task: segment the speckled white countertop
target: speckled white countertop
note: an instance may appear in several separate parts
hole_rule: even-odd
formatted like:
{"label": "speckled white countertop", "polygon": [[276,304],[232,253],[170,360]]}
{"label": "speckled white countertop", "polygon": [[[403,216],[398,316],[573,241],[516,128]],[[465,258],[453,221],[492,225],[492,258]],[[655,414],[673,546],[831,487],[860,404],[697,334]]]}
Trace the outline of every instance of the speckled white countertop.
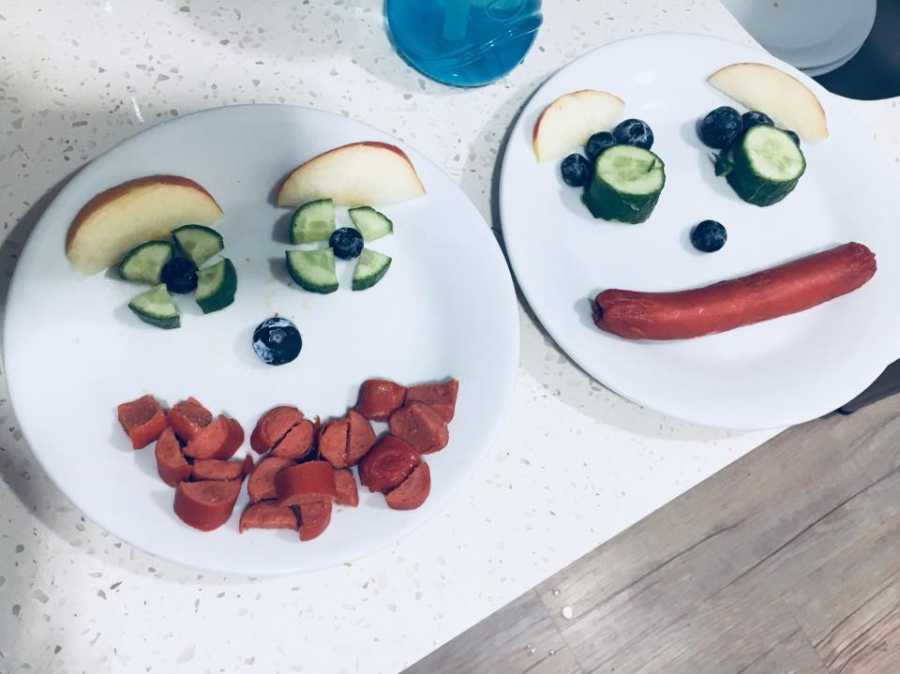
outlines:
{"label": "speckled white countertop", "polygon": [[[413,662],[547,576],[767,439],[771,433],[729,434],[686,425],[634,406],[594,383],[568,361],[522,310],[522,360],[510,422],[484,459],[483,468],[454,508],[396,545],[364,560],[312,575],[260,579],[202,574],[138,552],[85,519],[46,478],[21,438],[4,391],[0,392],[0,623],[0,672],[20,672],[394,672]],[[545,24],[525,64],[495,86],[462,92],[433,84],[406,67],[392,51],[383,30],[380,0],[234,2],[227,0],[88,0],[16,0],[0,5],[0,295],[4,295],[17,254],[53,186],[85,162],[144,127],[199,109],[233,103],[280,102],[311,106],[361,119],[399,136],[446,168],[490,221],[491,180],[500,141],[517,108],[546,76],[587,49],[630,34],[659,31],[692,31],[751,41],[716,0],[653,0],[609,3],[557,0],[545,3]],[[900,126],[896,102],[860,106],[880,137],[898,155]]]}

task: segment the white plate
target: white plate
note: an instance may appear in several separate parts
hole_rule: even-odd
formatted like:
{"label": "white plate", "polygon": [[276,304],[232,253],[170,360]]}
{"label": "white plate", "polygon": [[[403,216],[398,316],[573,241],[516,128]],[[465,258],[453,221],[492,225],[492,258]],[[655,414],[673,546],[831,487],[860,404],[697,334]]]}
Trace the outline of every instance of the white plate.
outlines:
{"label": "white plate", "polygon": [[[663,33],[616,42],[592,52],[561,70],[539,89],[521,113],[506,148],[501,175],[500,210],[505,243],[516,277],[536,315],[561,347],[591,375],[632,400],[677,417],[709,425],[744,429],[786,426],[813,418],[836,408],[864,389],[900,351],[897,297],[900,244],[895,218],[898,206],[888,164],[866,128],[848,111],[848,104],[793,69],[760,52],[713,38]],[[803,313],[705,338],[662,343],[628,341],[597,330],[591,321],[589,300],[601,289],[671,290],[693,287],[744,274],[853,239],[871,246],[878,256],[879,271],[869,284],[849,295]],[[731,102],[706,83],[705,78],[719,67],[739,61],[763,61],[787,69],[812,87],[827,110],[831,138],[818,144],[803,143],[809,168],[794,192],[780,204],[762,209],[742,202],[724,180],[714,177],[709,150],[696,138],[695,121],[711,109]],[[666,163],[667,185],[649,222],[634,226],[591,219],[576,191],[561,182],[558,162],[536,163],[531,146],[532,127],[543,108],[561,94],[584,88],[607,90],[625,99],[624,116],[642,118],[655,130],[655,150]],[[715,254],[699,254],[689,245],[689,228],[707,217],[721,221],[729,231],[728,245]]]}
{"label": "white plate", "polygon": [[[220,571],[259,574],[312,570],[352,560],[390,542],[432,517],[468,476],[509,402],[518,361],[518,311],[509,271],[489,227],[460,189],[430,161],[407,149],[429,193],[425,197],[384,209],[394,221],[396,234],[371,244],[394,258],[391,270],[380,284],[362,293],[349,290],[352,264],[341,264],[342,288],[334,294],[319,297],[289,283],[282,263],[286,245],[273,239],[274,224],[288,212],[268,203],[274,186],[294,165],[330,147],[365,139],[397,141],[362,124],[335,115],[289,106],[241,106],[206,111],[148,129],[91,163],[71,181],[48,208],[25,249],[12,282],[5,328],[5,360],[11,398],[25,436],[48,474],[82,511],[114,534],[154,554],[186,564]],[[389,511],[381,495],[362,492],[359,509],[336,508],[330,528],[317,540],[302,544],[288,531],[237,532],[237,518],[246,500],[244,493],[229,524],[207,535],[184,526],[172,512],[173,492],[156,476],[152,446],[135,453],[115,419],[115,405],[149,392],[172,404],[192,394],[214,411],[226,410],[242,423],[248,435],[260,414],[278,403],[294,403],[310,415],[339,416],[355,401],[357,387],[366,377],[385,376],[404,382],[433,380],[452,375],[462,381],[449,447],[427,459],[432,473],[432,495],[421,509],[408,512]],[[236,303],[223,311],[202,317],[188,296],[178,299],[184,313],[181,330],[162,331],[138,322],[125,305],[139,288],[101,274],[86,279],[70,269],[63,252],[64,235],[74,214],[95,193],[130,178],[157,173],[181,174],[199,181],[218,199],[226,214],[217,224],[240,276]],[[296,321],[304,341],[301,356],[291,364],[275,368],[260,363],[251,350],[250,335],[256,324],[277,312]]]}
{"label": "white plate", "polygon": [[810,77],[818,77],[830,73],[848,63],[851,59],[857,55],[862,48],[862,44],[860,46],[845,56],[831,63],[816,67],[806,67],[801,70]]}

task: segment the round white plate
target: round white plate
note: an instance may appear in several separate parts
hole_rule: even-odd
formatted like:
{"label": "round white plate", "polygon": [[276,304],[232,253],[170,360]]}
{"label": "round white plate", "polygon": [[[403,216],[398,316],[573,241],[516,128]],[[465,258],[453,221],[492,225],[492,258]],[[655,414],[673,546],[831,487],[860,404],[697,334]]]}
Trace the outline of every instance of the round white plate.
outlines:
{"label": "round white plate", "polygon": [[[895,221],[898,205],[888,163],[845,102],[795,70],[761,52],[705,36],[662,34],[623,40],[593,51],[561,70],[543,85],[524,108],[508,141],[501,172],[500,209],[505,244],[518,281],[536,315],[563,350],[594,377],[631,400],[674,416],[708,425],[745,429],[776,427],[802,422],[833,410],[863,390],[900,351],[900,312],[895,310],[900,252],[900,237]],[[769,267],[853,239],[869,245],[878,255],[879,273],[861,290],[802,313],[700,339],[665,342],[634,342],[602,332],[592,324],[589,300],[601,289],[671,290],[695,287]],[[780,204],[760,209],[741,201],[723,179],[715,178],[709,152],[696,137],[695,121],[716,106],[733,103],[706,83],[706,77],[721,66],[742,61],[768,62],[789,71],[812,88],[827,110],[831,138],[818,144],[803,143],[809,166],[795,191]],[[657,137],[653,149],[666,163],[667,182],[655,212],[645,224],[631,225],[592,219],[580,200],[580,192],[562,183],[558,162],[536,163],[531,146],[532,128],[544,107],[563,93],[586,88],[609,90],[626,100],[624,116],[645,119]],[[707,218],[719,220],[729,229],[727,246],[715,254],[698,254],[689,243],[690,227]]]}
{"label": "round white plate", "polygon": [[[269,204],[273,189],[290,168],[326,149],[357,140],[397,141],[367,126],[336,115],[296,107],[256,105],[209,110],[148,129],[92,162],[63,189],[43,216],[20,259],[11,288],[5,327],[5,360],[11,398],[25,436],[48,474],[82,511],[114,534],[149,552],[181,563],[220,571],[260,574],[311,570],[350,561],[392,541],[434,516],[467,477],[507,407],[518,362],[518,311],[509,271],[490,228],[460,189],[429,160],[407,149],[428,192],[425,197],[383,209],[395,222],[395,235],[373,242],[370,247],[393,256],[392,269],[376,287],[360,293],[349,290],[353,264],[339,262],[342,288],[326,297],[302,291],[288,280],[284,266],[283,224],[288,211]],[[239,536],[236,522],[246,500],[244,492],[229,523],[207,535],[181,524],[172,511],[173,491],[156,476],[153,447],[133,452],[114,415],[117,404],[151,392],[170,405],[192,394],[214,411],[234,415],[249,433],[259,416],[275,404],[297,404],[307,415],[340,416],[354,403],[360,382],[377,375],[408,383],[457,377],[462,385],[448,448],[427,458],[432,474],[432,495],[418,511],[390,511],[381,495],[361,491],[360,508],[336,508],[330,528],[317,540],[300,544],[294,531],[252,531]],[[240,277],[236,302],[226,310],[203,317],[189,296],[181,296],[182,328],[165,332],[138,322],[125,305],[140,288],[103,274],[85,278],[71,269],[63,253],[64,236],[73,216],[94,194],[130,178],[159,173],[180,174],[197,180],[216,197],[226,214],[217,224]],[[278,368],[261,364],[250,348],[253,327],[276,312],[295,321],[303,336],[303,351],[295,362]]]}
{"label": "round white plate", "polygon": [[860,46],[845,56],[831,63],[816,67],[806,67],[801,70],[810,77],[818,77],[830,73],[848,63],[851,59],[857,55],[862,48],[862,44]]}

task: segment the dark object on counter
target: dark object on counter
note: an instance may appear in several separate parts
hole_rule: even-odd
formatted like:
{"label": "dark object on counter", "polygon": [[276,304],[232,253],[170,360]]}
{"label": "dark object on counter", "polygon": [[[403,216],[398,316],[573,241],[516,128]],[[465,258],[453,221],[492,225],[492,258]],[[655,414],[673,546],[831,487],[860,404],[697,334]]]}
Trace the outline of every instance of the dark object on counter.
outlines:
{"label": "dark object on counter", "polygon": [[843,415],[849,415],[868,405],[900,392],[900,360],[893,362],[865,391],[838,409],[837,412]]}

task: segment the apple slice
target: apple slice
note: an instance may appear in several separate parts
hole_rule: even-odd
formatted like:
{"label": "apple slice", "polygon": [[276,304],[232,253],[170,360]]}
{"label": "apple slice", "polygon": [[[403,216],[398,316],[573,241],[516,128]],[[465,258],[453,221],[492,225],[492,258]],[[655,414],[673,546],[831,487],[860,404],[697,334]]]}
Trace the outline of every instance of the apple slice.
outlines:
{"label": "apple slice", "polygon": [[721,68],[707,79],[713,87],[749,108],[767,114],[781,127],[795,131],[801,138],[812,141],[825,139],[829,136],[825,112],[819,100],[809,88],[794,77],[770,65],[758,63],[738,63]]}
{"label": "apple slice", "polygon": [[608,130],[621,115],[624,108],[624,101],[616,96],[607,92],[594,90],[580,90],[560,96],[547,106],[538,118],[533,131],[533,146],[537,161],[542,162],[557,159],[578,148],[583,147],[591,135],[600,131]]}
{"label": "apple slice", "polygon": [[119,262],[126,252],[141,243],[155,239],[166,238],[174,228],[187,224],[209,225],[222,216],[222,210],[212,195],[196,182],[184,177],[169,175],[155,175],[128,181],[94,196],[78,213],[69,228],[66,239],[66,253],[73,267],[84,274],[94,274]]}
{"label": "apple slice", "polygon": [[294,207],[317,199],[332,198],[337,205],[354,207],[368,205],[388,205],[417,197],[425,193],[425,189],[410,160],[403,150],[393,145],[372,141],[364,141],[341,146],[317,155],[294,169],[283,181],[278,191],[276,203],[280,206]]}

